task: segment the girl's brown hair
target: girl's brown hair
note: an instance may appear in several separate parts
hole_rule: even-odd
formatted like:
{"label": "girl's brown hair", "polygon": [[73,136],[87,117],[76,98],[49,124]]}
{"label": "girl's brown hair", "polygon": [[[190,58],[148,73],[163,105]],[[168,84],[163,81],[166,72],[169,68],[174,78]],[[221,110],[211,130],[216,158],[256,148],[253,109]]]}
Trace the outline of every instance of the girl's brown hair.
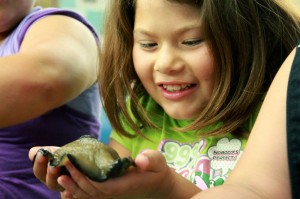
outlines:
{"label": "girl's brown hair", "polygon": [[[230,132],[243,132],[242,126],[258,106],[260,101],[269,88],[270,84],[282,63],[289,53],[295,46],[300,36],[300,16],[281,0],[166,0],[171,2],[187,4],[199,7],[204,25],[208,41],[211,47],[215,59],[216,67],[215,71],[216,77],[215,87],[211,98],[206,107],[190,126],[180,129],[181,131],[198,130],[221,121],[223,125],[219,128],[206,133],[205,135],[220,135]],[[141,96],[148,95],[135,72],[132,61],[133,33],[136,0],[112,0],[107,15],[104,31],[104,37],[100,61],[99,82],[103,105],[112,126],[118,132],[126,136],[130,136],[123,127],[120,117],[124,117],[136,133],[141,135],[140,126],[155,126],[139,102]],[[131,111],[139,122],[139,125],[131,118],[126,105],[129,98],[131,102]]]}

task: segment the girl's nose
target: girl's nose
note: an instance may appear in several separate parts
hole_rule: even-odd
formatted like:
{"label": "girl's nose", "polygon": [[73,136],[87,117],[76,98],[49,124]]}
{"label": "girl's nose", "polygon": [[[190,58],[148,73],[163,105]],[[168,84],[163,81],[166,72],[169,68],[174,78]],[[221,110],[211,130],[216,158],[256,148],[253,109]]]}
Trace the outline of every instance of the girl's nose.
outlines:
{"label": "girl's nose", "polygon": [[181,71],[184,67],[183,63],[180,58],[179,54],[176,49],[166,46],[165,46],[161,48],[160,49],[157,53],[156,61],[155,62],[154,66],[154,70],[165,74],[173,74]]}

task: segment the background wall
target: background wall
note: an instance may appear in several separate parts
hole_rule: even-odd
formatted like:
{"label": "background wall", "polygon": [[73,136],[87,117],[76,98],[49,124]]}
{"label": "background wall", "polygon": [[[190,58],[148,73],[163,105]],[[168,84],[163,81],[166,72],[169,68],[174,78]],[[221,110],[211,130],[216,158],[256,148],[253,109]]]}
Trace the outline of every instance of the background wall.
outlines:
{"label": "background wall", "polygon": [[58,7],[60,7],[74,10],[80,13],[86,17],[94,26],[98,32],[98,33],[102,33],[101,27],[103,22],[104,10],[107,0],[58,0]]}
{"label": "background wall", "polygon": [[57,7],[58,3],[58,0],[36,0],[36,3],[37,5],[41,5],[43,7]]}

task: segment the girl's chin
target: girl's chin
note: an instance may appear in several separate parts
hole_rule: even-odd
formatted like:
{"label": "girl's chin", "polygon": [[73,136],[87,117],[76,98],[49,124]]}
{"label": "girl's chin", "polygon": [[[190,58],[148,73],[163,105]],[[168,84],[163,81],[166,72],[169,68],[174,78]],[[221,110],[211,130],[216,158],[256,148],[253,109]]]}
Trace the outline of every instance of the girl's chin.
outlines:
{"label": "girl's chin", "polygon": [[[179,120],[191,120],[197,118],[197,117],[201,112],[204,109],[197,107],[199,106],[188,106],[188,104],[187,103],[181,104],[180,105],[175,103],[176,104],[164,104],[160,106],[163,108],[163,109],[171,118]],[[163,106],[164,105],[166,106]]]}
{"label": "girl's chin", "polygon": [[195,118],[195,114],[189,114],[188,113],[184,114],[186,113],[172,112],[169,113],[167,112],[168,115],[174,119],[179,120],[190,120]]}

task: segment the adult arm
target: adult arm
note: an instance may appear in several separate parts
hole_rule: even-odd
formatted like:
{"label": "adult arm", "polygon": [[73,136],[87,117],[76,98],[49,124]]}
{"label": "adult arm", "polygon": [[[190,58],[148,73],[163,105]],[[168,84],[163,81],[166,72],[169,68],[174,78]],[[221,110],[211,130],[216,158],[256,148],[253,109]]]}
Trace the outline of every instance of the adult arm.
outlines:
{"label": "adult arm", "polygon": [[18,54],[13,55],[0,58],[0,127],[3,127],[19,123],[36,117],[64,104],[78,95],[96,81],[98,58],[98,51],[96,41],[90,30],[82,23],[70,17],[59,15],[52,15],[43,18],[37,21],[31,26],[26,34]]}
{"label": "adult arm", "polygon": [[255,198],[274,199],[291,198],[287,156],[286,133],[286,101],[288,78],[295,53],[295,49],[285,61],[275,78],[268,92],[248,141],[246,148],[243,155],[227,181],[221,186],[207,190],[197,194],[192,198],[207,199],[213,199],[218,198],[227,199],[257,199]]}

